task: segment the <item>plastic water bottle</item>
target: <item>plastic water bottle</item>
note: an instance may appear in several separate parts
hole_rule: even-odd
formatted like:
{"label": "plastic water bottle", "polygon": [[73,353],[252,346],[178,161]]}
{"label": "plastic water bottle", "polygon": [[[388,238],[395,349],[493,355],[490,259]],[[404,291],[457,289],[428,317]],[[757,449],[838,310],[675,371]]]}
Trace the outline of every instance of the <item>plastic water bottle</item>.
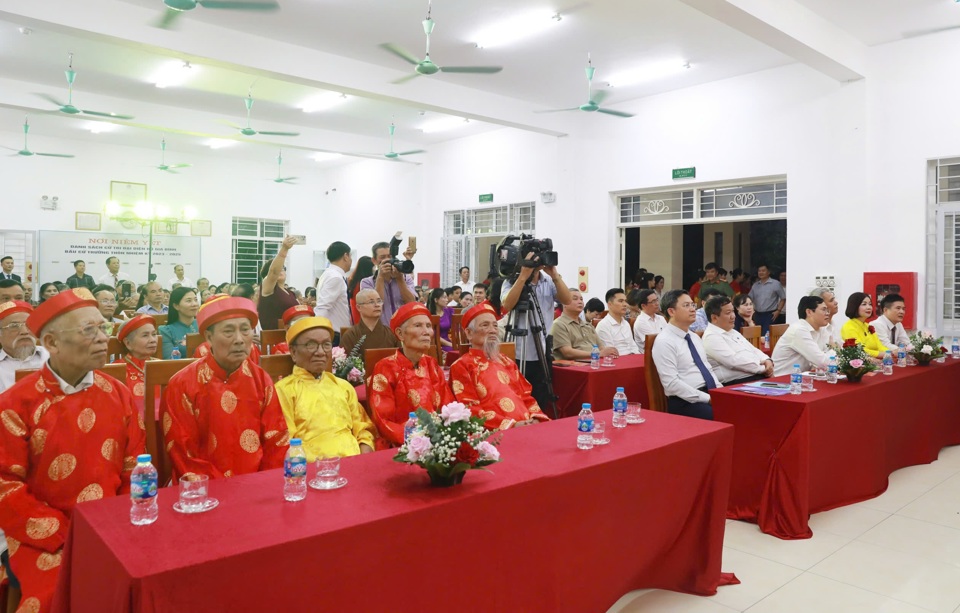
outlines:
{"label": "plastic water bottle", "polygon": [[884,355],[882,365],[882,369],[883,375],[893,375],[893,361],[892,352],[889,350],[887,350]]}
{"label": "plastic water bottle", "polygon": [[790,393],[793,395],[800,395],[802,392],[802,376],[800,366],[799,364],[794,364],[792,373],[790,377]]}
{"label": "plastic water bottle", "polygon": [[307,473],[307,462],[301,439],[292,438],[284,461],[284,485],[283,492],[285,501],[300,501],[306,497],[307,489],[306,477]]}
{"label": "plastic water bottle", "polygon": [[404,443],[408,442],[411,434],[417,426],[418,422],[417,416],[415,412],[410,412],[407,420],[404,425]]}
{"label": "plastic water bottle", "polygon": [[594,344],[591,353],[591,360],[590,365],[591,369],[600,369],[600,351],[598,345]]}
{"label": "plastic water bottle", "polygon": [[176,345],[172,348],[171,353],[171,359],[176,360],[181,359],[181,355],[182,355],[179,348],[179,345]]}
{"label": "plastic water bottle", "polygon": [[764,348],[769,350],[770,348],[770,335],[769,331],[764,334],[763,340],[764,344]]}
{"label": "plastic water bottle", "polygon": [[612,426],[616,428],[625,428],[627,425],[627,419],[626,417],[628,400],[623,387],[617,387],[616,392],[613,398],[613,407]]}
{"label": "plastic water bottle", "polygon": [[131,473],[131,503],[130,520],[133,525],[148,525],[156,521],[158,517],[157,491],[158,475],[157,471],[151,462],[151,454],[142,454],[137,456],[137,464]]}
{"label": "plastic water bottle", "polygon": [[902,341],[898,346],[897,361],[897,367],[907,367],[906,350],[905,345]]}
{"label": "plastic water bottle", "polygon": [[829,357],[826,379],[827,383],[832,384],[836,384],[838,380],[838,367],[835,354]]}
{"label": "plastic water bottle", "polygon": [[592,449],[594,445],[593,428],[594,430],[594,417],[590,404],[584,403],[578,417],[578,428],[577,445],[578,449]]}
{"label": "plastic water bottle", "polygon": [[953,337],[952,342],[951,349],[952,359],[960,359],[960,340],[958,340],[958,337]]}

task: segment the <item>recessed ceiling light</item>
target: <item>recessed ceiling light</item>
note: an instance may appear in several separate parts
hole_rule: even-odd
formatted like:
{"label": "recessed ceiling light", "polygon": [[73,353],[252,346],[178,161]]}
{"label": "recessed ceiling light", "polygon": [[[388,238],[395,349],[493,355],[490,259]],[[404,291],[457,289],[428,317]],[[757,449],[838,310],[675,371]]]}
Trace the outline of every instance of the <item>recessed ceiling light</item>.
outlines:
{"label": "recessed ceiling light", "polygon": [[420,126],[420,130],[424,133],[431,133],[445,131],[466,126],[469,122],[469,120],[461,117],[442,117],[444,118],[435,119]]}
{"label": "recessed ceiling light", "polygon": [[184,84],[196,74],[198,68],[193,66],[189,61],[184,61],[175,60],[164,63],[148,80],[153,83],[158,88],[176,87]]}
{"label": "recessed ceiling light", "polygon": [[337,92],[326,92],[321,94],[315,95],[301,103],[297,106],[307,113],[317,112],[327,110],[343,103],[347,101],[348,95]]}
{"label": "recessed ceiling light", "polygon": [[486,48],[506,45],[538,35],[556,25],[562,21],[560,14],[555,11],[547,9],[541,9],[523,13],[504,21],[492,25],[475,34],[472,39],[478,48]]}
{"label": "recessed ceiling light", "polygon": [[18,28],[18,32],[22,35],[26,36],[31,34],[34,31],[28,27],[22,26]]}
{"label": "recessed ceiling light", "polygon": [[204,143],[212,149],[219,149],[233,146],[237,144],[237,141],[225,139],[221,139],[213,138],[214,139],[209,139]]}
{"label": "recessed ceiling light", "polygon": [[325,162],[330,161],[341,158],[343,154],[332,152],[316,152],[311,156],[314,161],[319,162]]}
{"label": "recessed ceiling light", "polygon": [[630,70],[617,73],[607,79],[608,85],[612,87],[622,87],[663,78],[686,71],[691,68],[690,63],[680,59],[673,59],[647,63]]}

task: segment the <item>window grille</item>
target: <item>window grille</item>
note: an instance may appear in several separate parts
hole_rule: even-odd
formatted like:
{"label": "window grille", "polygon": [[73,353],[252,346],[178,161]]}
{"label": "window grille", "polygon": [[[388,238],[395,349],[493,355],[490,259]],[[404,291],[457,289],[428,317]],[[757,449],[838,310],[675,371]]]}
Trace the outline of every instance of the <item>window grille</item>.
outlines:
{"label": "window grille", "polygon": [[259,271],[263,263],[275,257],[287,233],[288,221],[234,217],[232,221],[232,283],[259,284]]}

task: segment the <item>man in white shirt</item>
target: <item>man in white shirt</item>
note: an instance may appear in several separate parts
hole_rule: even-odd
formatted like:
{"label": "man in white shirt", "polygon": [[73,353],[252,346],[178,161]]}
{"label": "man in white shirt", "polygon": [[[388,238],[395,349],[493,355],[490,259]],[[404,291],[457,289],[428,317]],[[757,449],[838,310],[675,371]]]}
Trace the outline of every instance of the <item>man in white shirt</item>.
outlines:
{"label": "man in white shirt", "polygon": [[634,339],[640,353],[644,353],[646,335],[657,334],[663,330],[667,323],[664,317],[658,313],[660,306],[659,298],[654,290],[647,289],[639,291],[638,302],[640,311],[634,324],[633,329]]}
{"label": "man in white shirt", "polygon": [[120,259],[114,256],[107,257],[106,264],[108,268],[108,272],[98,278],[98,284],[107,284],[116,288],[120,281],[127,280],[131,280],[131,276],[126,273],[120,271]]}
{"label": "man in white shirt", "polygon": [[902,323],[905,315],[905,300],[900,294],[892,293],[887,295],[879,302],[882,313],[878,318],[871,323],[874,327],[881,344],[887,347],[896,348],[901,342],[905,346],[911,343]]}
{"label": "man in white shirt", "polygon": [[464,266],[459,269],[460,281],[456,286],[460,287],[462,293],[472,293],[474,289],[474,283],[470,281],[470,270],[468,266]]}
{"label": "man in white shirt", "polygon": [[174,289],[174,285],[178,284],[182,287],[187,287],[191,288],[195,287],[193,281],[184,275],[184,266],[179,264],[174,266],[174,270],[175,276],[169,280],[167,285],[169,289]]}
{"label": "man in white shirt", "polygon": [[0,304],[0,392],[4,391],[15,383],[15,374],[17,370],[28,369],[39,369],[49,356],[45,348],[37,346],[36,340],[30,332],[25,323],[33,309],[30,304],[23,301],[11,301]]}
{"label": "man in white shirt", "polygon": [[764,353],[755,347],[734,328],[736,316],[731,299],[726,296],[716,296],[707,300],[704,307],[710,322],[702,338],[711,368],[723,384],[739,383],[772,376],[774,369],[773,361]]}
{"label": "man in white shirt", "polygon": [[328,248],[326,252],[330,265],[321,276],[318,282],[315,312],[316,316],[327,318],[332,324],[335,331],[333,337],[333,344],[339,346],[340,341],[340,330],[353,325],[348,293],[348,282],[345,274],[350,270],[352,263],[350,248],[345,242],[335,241]]}
{"label": "man in white shirt", "polygon": [[798,315],[801,321],[791,324],[777,343],[772,355],[775,376],[790,374],[795,364],[799,364],[802,371],[808,371],[815,367],[826,369],[828,364],[828,356],[825,350],[825,346],[821,345],[819,331],[829,321],[829,309],[823,299],[817,296],[803,296],[798,304]]}
{"label": "man in white shirt", "polygon": [[611,346],[616,348],[620,356],[635,354],[641,353],[634,338],[632,329],[629,322],[625,317],[627,306],[626,296],[624,290],[620,288],[612,288],[606,292],[605,298],[607,305],[608,314],[597,324],[596,331],[598,336],[605,346]]}
{"label": "man in white shirt", "polygon": [[168,314],[168,306],[163,304],[163,289],[160,283],[156,281],[152,281],[145,286],[146,293],[145,298],[145,305],[137,309],[137,313],[152,315]]}
{"label": "man in white shirt", "polygon": [[818,343],[821,348],[825,350],[829,345],[843,344],[838,330],[833,324],[832,320],[839,311],[839,305],[834,292],[827,288],[820,287],[811,291],[809,295],[821,297],[828,308],[829,313],[827,324],[821,327],[818,331]]}
{"label": "man in white shirt", "polygon": [[723,386],[710,368],[707,355],[699,336],[688,331],[696,316],[696,303],[685,290],[672,290],[663,295],[661,305],[670,318],[668,325],[658,334],[652,349],[652,356],[667,398],[667,408],[669,413],[713,420],[713,414],[709,390]]}

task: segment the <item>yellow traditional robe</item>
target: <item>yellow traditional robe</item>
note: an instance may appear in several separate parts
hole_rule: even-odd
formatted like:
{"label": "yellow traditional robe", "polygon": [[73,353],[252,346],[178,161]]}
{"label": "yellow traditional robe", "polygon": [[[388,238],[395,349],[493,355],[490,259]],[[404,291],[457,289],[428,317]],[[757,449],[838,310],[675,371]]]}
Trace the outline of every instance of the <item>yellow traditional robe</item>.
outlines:
{"label": "yellow traditional robe", "polygon": [[291,376],[285,377],[274,385],[291,438],[300,438],[309,463],[322,456],[350,456],[359,454],[361,443],[374,448],[375,431],[372,421],[358,401],[356,392],[352,385],[326,371],[318,378],[305,369],[295,366]]}

